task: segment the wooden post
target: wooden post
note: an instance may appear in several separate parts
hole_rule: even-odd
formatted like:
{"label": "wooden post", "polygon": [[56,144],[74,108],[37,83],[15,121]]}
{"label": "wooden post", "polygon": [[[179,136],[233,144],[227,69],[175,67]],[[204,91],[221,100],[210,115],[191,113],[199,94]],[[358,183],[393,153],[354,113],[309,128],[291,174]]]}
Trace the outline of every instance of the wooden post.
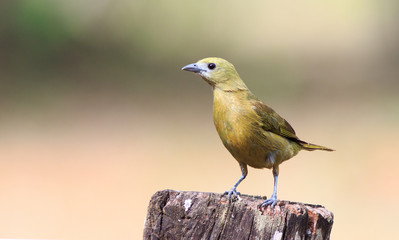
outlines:
{"label": "wooden post", "polygon": [[246,239],[297,240],[301,239],[308,240],[321,240],[328,239],[333,225],[333,214],[320,205],[314,205],[284,201],[278,202],[274,209],[269,208],[263,209],[258,209],[264,199],[258,196],[240,196],[241,200],[235,201],[230,200],[220,194],[199,192],[188,192],[169,190],[155,192],[150,201],[146,218],[144,233],[144,240],[169,239],[222,239],[235,240]]}

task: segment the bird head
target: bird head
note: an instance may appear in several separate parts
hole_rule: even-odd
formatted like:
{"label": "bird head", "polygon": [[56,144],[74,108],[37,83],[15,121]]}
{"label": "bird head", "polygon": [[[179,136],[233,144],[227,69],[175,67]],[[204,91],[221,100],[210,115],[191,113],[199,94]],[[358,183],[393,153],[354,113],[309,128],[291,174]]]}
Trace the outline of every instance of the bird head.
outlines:
{"label": "bird head", "polygon": [[195,63],[190,64],[183,67],[182,70],[193,72],[200,76],[208,83],[214,88],[216,87],[225,90],[248,89],[240,78],[234,66],[229,62],[221,58],[211,57],[209,58],[205,58]]}

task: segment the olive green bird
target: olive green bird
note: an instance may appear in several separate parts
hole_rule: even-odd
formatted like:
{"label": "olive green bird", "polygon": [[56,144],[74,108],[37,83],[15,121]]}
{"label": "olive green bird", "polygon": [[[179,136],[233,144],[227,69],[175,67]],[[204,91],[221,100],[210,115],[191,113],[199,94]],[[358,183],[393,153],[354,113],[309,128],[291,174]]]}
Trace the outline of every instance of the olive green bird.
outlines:
{"label": "olive green bird", "polygon": [[213,89],[213,118],[216,129],[224,145],[238,162],[241,169],[242,175],[230,190],[225,192],[229,198],[232,196],[238,197],[239,193],[236,189],[239,184],[246,178],[248,172],[247,167],[248,165],[254,168],[265,168],[272,169],[274,178],[274,189],[271,197],[262,203],[262,208],[269,205],[273,208],[277,202],[277,183],[280,164],[296,155],[301,150],[309,150],[307,151],[319,150],[334,151],[329,148],[313,144],[300,140],[296,135],[294,130],[288,122],[267,105],[259,100],[255,95],[251,93],[245,84],[241,79],[233,65],[224,59],[218,58],[206,58],[197,62],[183,67],[182,70],[193,72],[201,76]]}

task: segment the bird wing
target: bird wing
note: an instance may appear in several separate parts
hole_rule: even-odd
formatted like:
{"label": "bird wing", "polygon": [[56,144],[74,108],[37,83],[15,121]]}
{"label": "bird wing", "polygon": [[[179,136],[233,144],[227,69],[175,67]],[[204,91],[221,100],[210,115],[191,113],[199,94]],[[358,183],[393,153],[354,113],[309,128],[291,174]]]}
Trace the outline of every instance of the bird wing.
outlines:
{"label": "bird wing", "polygon": [[286,138],[294,140],[299,140],[294,130],[290,124],[283,118],[276,113],[273,109],[262,102],[256,99],[250,101],[252,107],[256,113],[260,118],[263,130],[275,133]]}

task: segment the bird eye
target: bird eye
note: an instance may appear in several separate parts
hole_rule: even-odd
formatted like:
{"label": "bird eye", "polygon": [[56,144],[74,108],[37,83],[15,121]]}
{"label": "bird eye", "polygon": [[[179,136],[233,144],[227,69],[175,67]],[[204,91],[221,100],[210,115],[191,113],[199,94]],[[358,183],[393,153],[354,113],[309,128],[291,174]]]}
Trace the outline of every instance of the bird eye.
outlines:
{"label": "bird eye", "polygon": [[208,66],[209,69],[212,70],[217,66],[213,63],[209,63]]}

